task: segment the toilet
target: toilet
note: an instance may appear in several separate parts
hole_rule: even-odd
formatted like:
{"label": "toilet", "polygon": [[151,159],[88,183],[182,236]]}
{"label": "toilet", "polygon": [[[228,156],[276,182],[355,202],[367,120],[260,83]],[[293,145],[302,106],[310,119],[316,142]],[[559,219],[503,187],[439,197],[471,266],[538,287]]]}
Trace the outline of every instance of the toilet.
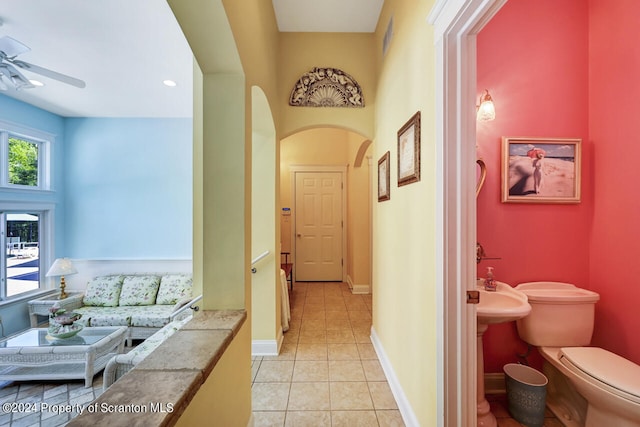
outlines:
{"label": "toilet", "polygon": [[599,299],[598,293],[579,288],[572,284],[556,282],[530,282],[519,284],[514,288],[526,294],[532,308],[529,315],[517,321],[518,334],[526,342],[536,347],[545,360],[543,370],[549,381],[547,393],[547,405],[566,427],[580,426],[593,427],[609,426],[622,427],[640,427],[640,366],[622,357],[601,348],[588,346],[593,332],[595,304]]}

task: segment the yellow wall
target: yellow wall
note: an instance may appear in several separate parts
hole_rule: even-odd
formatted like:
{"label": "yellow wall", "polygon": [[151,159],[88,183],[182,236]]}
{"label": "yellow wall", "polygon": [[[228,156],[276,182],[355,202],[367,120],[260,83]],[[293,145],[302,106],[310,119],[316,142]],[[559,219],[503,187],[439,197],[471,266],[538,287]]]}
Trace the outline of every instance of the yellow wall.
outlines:
{"label": "yellow wall", "polygon": [[[330,125],[352,130],[368,137],[373,136],[373,117],[375,100],[375,51],[373,43],[373,34],[343,33],[281,33],[278,54],[278,90],[281,114],[280,129],[284,137],[300,130]],[[288,105],[290,94],[299,78],[304,74],[310,71],[315,67],[327,67],[340,69],[353,77],[362,88],[365,108],[331,108],[293,107]]]}
{"label": "yellow wall", "polygon": [[[372,197],[370,189],[370,168],[373,168],[372,172],[377,170],[370,163],[369,158],[373,150],[369,140],[365,140],[359,135],[350,132],[348,136],[348,156],[349,160],[348,181],[348,237],[347,241],[348,279],[355,293],[369,293],[371,288],[370,259],[371,255],[370,250],[370,216]],[[358,155],[362,157],[361,161],[356,162]]]}
{"label": "yellow wall", "polygon": [[[203,274],[205,307],[242,302],[251,311],[251,280],[249,270],[251,246],[250,208],[251,204],[252,112],[251,86],[259,86],[267,97],[276,125],[276,154],[280,138],[307,129],[332,126],[352,130],[373,141],[373,165],[387,151],[391,152],[391,200],[381,203],[373,200],[373,260],[374,328],[399,383],[421,425],[433,425],[436,419],[437,382],[436,367],[436,220],[434,73],[435,52],[432,31],[425,19],[434,1],[386,0],[376,34],[351,34],[277,33],[271,2],[260,0],[169,0],[189,12],[180,20],[203,73],[203,152],[203,230],[193,230],[203,233]],[[354,77],[363,89],[365,109],[288,107],[289,93],[299,77],[316,66],[339,68]],[[395,174],[397,130],[417,111],[422,111],[421,182],[398,188]],[[237,360],[223,366],[218,381],[236,384],[231,390],[237,406],[221,407],[212,416],[229,417],[235,411],[250,415],[250,333],[245,325],[233,353]],[[203,15],[222,1],[233,34],[234,52],[239,55],[243,70],[239,77],[231,56],[231,71],[226,70],[228,55],[212,48],[227,36],[217,37],[215,25]],[[328,162],[345,165],[352,161],[353,145],[345,131],[322,129],[310,139],[339,142]],[[280,161],[276,158],[276,177],[280,171],[281,205],[290,207],[290,186],[285,165],[296,162],[311,152],[309,143],[301,150],[292,143],[292,153],[283,148]],[[221,159],[207,154],[207,144],[230,148],[234,170],[227,170]],[[386,57],[381,56],[382,39],[389,18],[394,15],[394,35]],[[227,246],[232,252],[221,255],[224,262],[219,275],[207,267]],[[214,221],[215,228],[227,226],[234,231],[218,235],[208,231],[207,221]],[[194,269],[199,269],[198,256],[194,252]],[[216,399],[217,393],[205,393],[206,399]],[[231,88],[219,87],[224,81],[233,83]],[[375,178],[369,194],[376,195]],[[315,164],[323,162],[316,151]],[[281,207],[276,202],[277,222]],[[225,209],[235,209],[232,216]],[[219,166],[221,171],[207,170]]]}
{"label": "yellow wall", "polygon": [[[434,425],[437,419],[436,324],[436,238],[435,125],[435,86],[435,53],[432,29],[425,20],[434,1],[386,0],[376,33],[376,43],[380,45],[389,20],[393,16],[393,36],[386,57],[378,56],[379,77],[375,118],[375,162],[388,150],[391,155],[391,200],[374,204],[373,217],[374,240],[373,253],[373,325],[400,384],[421,426]],[[397,132],[417,111],[421,111],[422,118],[421,147],[421,182],[397,187]]]}
{"label": "yellow wall", "polygon": [[[358,134],[341,129],[331,128],[319,128],[300,132],[281,140],[280,176],[281,202],[283,207],[294,209],[292,197],[291,165],[299,165],[348,166],[347,179],[347,248],[346,260],[348,279],[355,285],[370,287],[369,239],[369,211],[368,166],[366,161],[358,168],[353,167],[356,155],[365,138]],[[281,216],[282,251],[291,251],[292,216]]]}
{"label": "yellow wall", "polygon": [[[251,359],[245,356],[250,353],[250,346],[251,326],[245,322],[218,362],[207,379],[181,416],[176,425],[185,427],[209,425],[224,426],[248,426],[251,415]],[[249,399],[237,397],[249,395]]]}
{"label": "yellow wall", "polygon": [[252,229],[252,260],[269,250],[269,254],[254,265],[256,271],[252,276],[252,340],[275,341],[281,337],[280,312],[280,298],[281,292],[279,284],[280,258],[276,235],[276,154],[275,129],[265,94],[255,85],[252,89]]}
{"label": "yellow wall", "polygon": [[[365,201],[367,178],[364,178],[366,165],[356,171],[353,167],[354,148],[373,135],[376,98],[376,73],[375,60],[377,47],[373,33],[281,33],[279,37],[278,64],[279,128],[282,136],[290,136],[281,144],[291,144],[281,150],[281,162],[280,183],[282,207],[292,207],[290,176],[286,166],[291,164],[338,165],[350,165],[347,180],[348,184],[348,245],[346,257],[348,280],[353,284],[370,288],[369,225],[368,208]],[[290,94],[299,78],[315,67],[327,67],[340,69],[353,77],[362,88],[365,108],[331,108],[293,107],[288,105]],[[283,251],[290,249],[291,217],[281,217]],[[314,141],[325,141],[316,143],[304,142],[292,149],[294,142],[308,137]],[[302,132],[299,136],[294,133],[315,128],[315,133]]]}
{"label": "yellow wall", "polygon": [[[190,45],[202,74],[201,78],[193,88],[199,92],[193,96],[198,101],[194,121],[194,206],[194,243],[194,280],[200,280],[203,291],[203,305],[204,309],[247,308],[248,319],[214,371],[209,381],[198,391],[193,403],[198,409],[184,415],[186,425],[192,425],[187,420],[220,420],[221,425],[246,425],[251,415],[251,309],[252,301],[250,263],[252,247],[251,219],[252,153],[252,86],[259,86],[271,106],[276,104],[276,67],[277,31],[271,3],[260,0],[231,1],[215,0],[168,1]],[[272,240],[276,241],[279,226],[274,219]]]}

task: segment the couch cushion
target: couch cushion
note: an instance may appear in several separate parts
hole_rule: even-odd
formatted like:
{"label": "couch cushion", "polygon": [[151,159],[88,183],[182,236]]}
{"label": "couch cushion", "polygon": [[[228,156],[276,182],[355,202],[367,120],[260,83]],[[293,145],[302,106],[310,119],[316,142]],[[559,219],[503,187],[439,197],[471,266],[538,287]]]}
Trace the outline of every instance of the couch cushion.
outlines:
{"label": "couch cushion", "polygon": [[175,304],[186,297],[190,297],[192,293],[192,285],[193,283],[192,276],[188,274],[170,274],[162,276],[157,296],[156,304],[166,305],[171,304]]}
{"label": "couch cushion", "polygon": [[96,307],[86,306],[74,310],[74,312],[82,314],[82,317],[77,322],[89,327],[104,326],[131,326],[131,318],[137,307]]}
{"label": "couch cushion", "polygon": [[145,306],[137,307],[136,311],[131,314],[131,326],[138,327],[162,327],[171,321],[170,317],[173,312],[173,306],[169,305],[154,305],[150,306]]}
{"label": "couch cushion", "polygon": [[151,305],[155,303],[161,277],[153,275],[137,275],[135,276],[125,276],[122,287],[122,291],[120,295],[119,306],[130,306]]}
{"label": "couch cushion", "polygon": [[110,276],[101,276],[93,278],[88,284],[83,300],[83,305],[89,306],[110,307],[117,306],[119,302],[123,281],[123,276],[117,275],[112,275]]}

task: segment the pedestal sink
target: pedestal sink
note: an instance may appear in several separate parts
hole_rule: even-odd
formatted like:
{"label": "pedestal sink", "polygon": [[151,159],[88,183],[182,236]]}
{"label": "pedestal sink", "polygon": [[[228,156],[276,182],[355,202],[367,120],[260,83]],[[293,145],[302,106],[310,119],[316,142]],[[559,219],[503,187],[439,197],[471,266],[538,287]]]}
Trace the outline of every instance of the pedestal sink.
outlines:
{"label": "pedestal sink", "polygon": [[483,344],[482,337],[490,324],[503,323],[517,320],[528,315],[532,309],[525,294],[516,290],[506,283],[497,282],[496,291],[485,291],[484,286],[484,279],[477,279],[477,289],[481,295],[477,306],[477,427],[497,427],[496,417],[490,411],[490,406],[485,396]]}

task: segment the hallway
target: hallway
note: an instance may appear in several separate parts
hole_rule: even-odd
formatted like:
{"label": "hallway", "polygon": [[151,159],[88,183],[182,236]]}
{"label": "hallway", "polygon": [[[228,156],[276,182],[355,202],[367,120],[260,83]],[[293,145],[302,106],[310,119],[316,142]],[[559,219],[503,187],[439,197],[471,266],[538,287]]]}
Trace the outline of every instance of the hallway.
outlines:
{"label": "hallway", "polygon": [[272,357],[254,357],[252,363],[252,395],[255,426],[404,426],[402,419],[370,339],[372,295],[352,295],[346,283],[299,283],[295,284],[291,296],[291,318],[290,329],[284,335],[284,342],[280,355]]}

